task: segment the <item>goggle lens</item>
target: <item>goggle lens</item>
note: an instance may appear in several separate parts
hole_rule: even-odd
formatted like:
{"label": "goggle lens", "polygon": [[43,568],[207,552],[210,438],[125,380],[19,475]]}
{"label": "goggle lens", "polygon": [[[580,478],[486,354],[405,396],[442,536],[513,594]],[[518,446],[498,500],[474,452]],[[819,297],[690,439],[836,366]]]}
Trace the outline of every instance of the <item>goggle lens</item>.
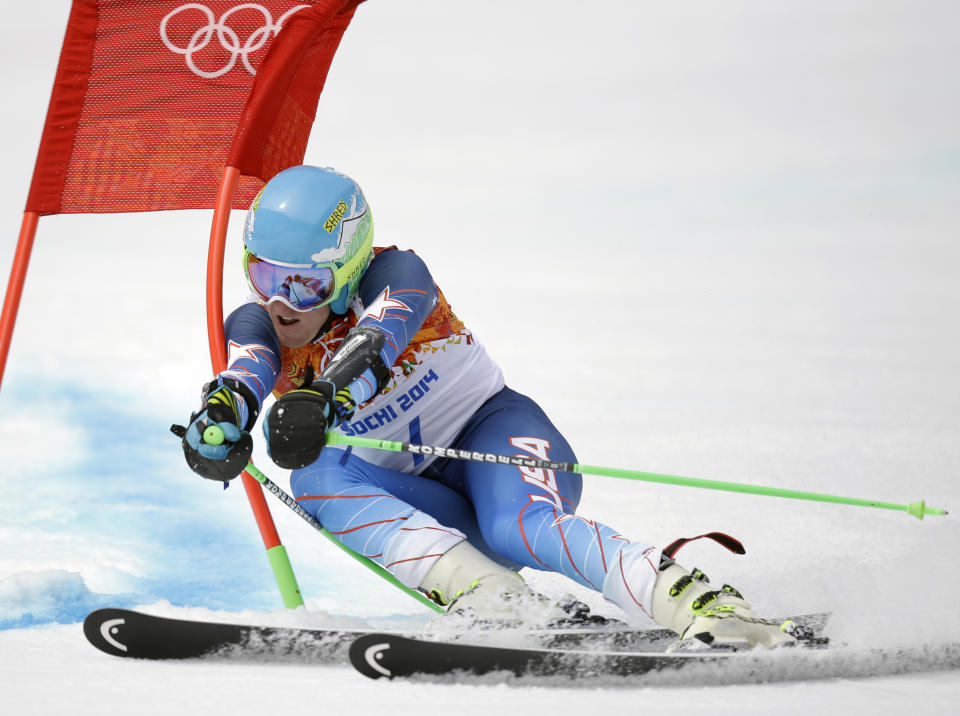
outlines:
{"label": "goggle lens", "polygon": [[309,311],[321,306],[328,302],[334,292],[335,284],[334,270],[330,267],[295,267],[278,265],[258,258],[248,252],[245,257],[245,269],[250,285],[260,300],[267,303],[274,299],[281,299],[295,309],[301,311]]}

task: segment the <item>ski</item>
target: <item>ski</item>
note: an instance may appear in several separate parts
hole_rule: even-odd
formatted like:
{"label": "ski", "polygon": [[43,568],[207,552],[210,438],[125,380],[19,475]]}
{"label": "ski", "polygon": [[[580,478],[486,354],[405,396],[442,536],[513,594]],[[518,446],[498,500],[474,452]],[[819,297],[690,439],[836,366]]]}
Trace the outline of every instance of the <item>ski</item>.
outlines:
{"label": "ski", "polygon": [[[703,648],[703,644],[690,640],[691,649],[670,650],[678,637],[665,629],[631,633],[642,636],[630,639],[631,630],[612,631],[596,631],[587,639],[565,639],[562,634],[541,643],[522,642],[509,632],[487,634],[486,643],[477,643],[478,634],[470,635],[471,643],[426,639],[420,636],[370,632],[358,637],[349,648],[349,660],[359,672],[373,679],[427,675],[434,676],[460,674],[480,675],[503,671],[518,676],[541,676],[575,678],[587,678],[601,676],[635,676],[651,672],[672,671],[695,664],[712,664],[735,658],[739,663],[760,662],[764,651]],[[793,622],[792,632],[800,640],[795,648],[783,648],[773,651],[798,653],[827,645],[828,639],[817,635],[830,615],[822,613],[779,620]]]}
{"label": "ski", "polygon": [[431,641],[384,633],[364,634],[354,641],[349,650],[350,661],[359,672],[373,679],[428,675],[432,676],[461,674],[478,675],[505,672],[518,676],[539,676],[577,678],[587,678],[599,676],[630,676],[668,669],[678,669],[693,663],[708,663],[733,657],[737,652],[716,650],[669,653],[665,651],[636,652],[514,647]]}
{"label": "ski", "polygon": [[[165,617],[119,608],[102,608],[91,612],[84,621],[83,630],[88,641],[95,647],[112,656],[155,660],[205,658],[323,663],[345,663],[352,642],[369,635],[420,638],[428,634],[422,631],[385,631],[381,629],[280,627],[226,623]],[[672,632],[662,629],[635,629],[614,621],[599,623],[533,630],[513,629],[496,629],[461,631],[438,630],[432,634],[434,638],[444,637],[455,642],[463,637],[476,638],[478,634],[491,639],[509,639],[511,644],[548,649],[576,649],[588,646],[590,650],[662,652],[677,638]],[[827,614],[811,614],[793,619],[818,631],[827,619]]]}
{"label": "ski", "polygon": [[269,627],[161,617],[119,608],[102,608],[92,612],[85,618],[83,626],[84,635],[93,646],[112,656],[147,659],[183,659],[216,656],[227,658],[247,657],[268,659],[287,658],[300,661],[341,662],[352,640],[370,631],[361,629],[319,629],[288,627]]}
{"label": "ski", "polygon": [[370,633],[358,638],[349,649],[350,662],[361,673],[373,679],[411,677],[432,680],[442,678],[460,682],[479,676],[486,683],[506,681],[513,678],[538,678],[537,685],[569,685],[574,679],[592,685],[620,683],[623,678],[646,685],[690,685],[705,686],[878,676],[960,668],[960,642],[929,643],[918,646],[852,646],[847,644],[826,648],[826,639],[816,638],[793,647],[731,651],[707,648],[688,651],[611,651],[588,648],[573,650],[435,641],[392,634]]}

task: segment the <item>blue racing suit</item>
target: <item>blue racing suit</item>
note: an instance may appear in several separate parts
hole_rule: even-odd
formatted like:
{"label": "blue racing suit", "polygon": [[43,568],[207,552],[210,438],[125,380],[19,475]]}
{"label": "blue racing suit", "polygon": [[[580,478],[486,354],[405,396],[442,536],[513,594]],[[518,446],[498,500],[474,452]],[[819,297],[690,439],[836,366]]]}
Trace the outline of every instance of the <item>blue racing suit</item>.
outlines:
{"label": "blue racing suit", "polygon": [[[349,548],[380,563],[405,584],[416,589],[429,569],[442,554],[464,538],[496,561],[515,570],[524,567],[559,572],[585,586],[597,590],[630,613],[647,616],[661,550],[629,540],[610,527],[576,514],[583,484],[580,474],[360,448],[326,447],[314,463],[291,474],[291,489],[298,502]],[[377,250],[347,315],[333,316],[315,340],[300,349],[281,347],[265,309],[252,302],[239,307],[226,321],[230,375],[244,382],[262,402],[271,391],[282,394],[303,384],[312,375],[320,375],[352,326],[374,326],[387,336],[381,355],[392,375],[379,393],[370,370],[348,386],[358,409],[348,421],[336,427],[345,434],[574,463],[578,460],[566,440],[533,400],[505,386],[500,369],[452,311],[419,256],[392,248]]]}

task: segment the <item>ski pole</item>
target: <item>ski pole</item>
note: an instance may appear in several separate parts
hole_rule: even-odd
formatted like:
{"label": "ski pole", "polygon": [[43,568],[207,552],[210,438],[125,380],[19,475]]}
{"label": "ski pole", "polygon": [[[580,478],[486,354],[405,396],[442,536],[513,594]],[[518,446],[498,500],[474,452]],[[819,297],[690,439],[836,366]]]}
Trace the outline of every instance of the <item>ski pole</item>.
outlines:
{"label": "ski pole", "polygon": [[426,606],[439,613],[445,613],[444,609],[432,601],[422,593],[410,588],[403,584],[383,567],[372,560],[355,552],[338,540],[314,517],[310,514],[291,496],[259,470],[251,460],[245,469],[245,473],[257,481],[272,494],[310,525],[344,552],[388,582],[405,592]]}
{"label": "ski pole", "polygon": [[924,499],[908,504],[900,504],[787,489],[761,486],[622,469],[601,467],[524,457],[414,444],[344,435],[337,430],[327,431],[327,444],[359,447],[440,457],[554,470],[582,474],[588,474],[640,481],[786,498],[904,511],[922,520],[925,515],[947,515],[948,511],[926,506]]}

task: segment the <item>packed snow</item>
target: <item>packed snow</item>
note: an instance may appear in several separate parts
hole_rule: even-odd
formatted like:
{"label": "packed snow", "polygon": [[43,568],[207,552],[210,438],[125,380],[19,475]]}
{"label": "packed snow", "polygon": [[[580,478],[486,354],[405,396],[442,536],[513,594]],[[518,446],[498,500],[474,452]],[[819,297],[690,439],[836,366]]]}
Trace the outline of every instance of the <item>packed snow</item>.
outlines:
{"label": "packed snow", "polygon": [[[368,0],[348,29],[324,92],[305,161],[345,170],[360,181],[377,219],[377,243],[415,249],[425,260],[455,310],[503,367],[509,385],[538,399],[586,463],[906,503],[921,500],[955,514],[918,519],[898,512],[587,477],[581,512],[653,544],[720,529],[746,543],[745,557],[699,541],[684,549],[680,561],[737,586],[761,614],[830,610],[838,675],[781,674],[776,683],[716,687],[636,681],[557,685],[488,679],[470,684],[369,681],[348,666],[206,662],[152,663],[112,658],[89,646],[78,622],[99,606],[133,607],[164,615],[253,623],[417,627],[432,613],[344,556],[277,501],[268,498],[306,599],[306,610],[284,611],[241,486],[223,490],[189,472],[168,425],[186,420],[210,371],[203,304],[209,212],[42,218],[0,398],[3,500],[0,504],[0,681],[4,713],[261,713],[266,709],[352,713],[592,712],[706,710],[712,713],[953,713],[960,690],[956,659],[923,659],[923,651],[960,641],[958,549],[960,500],[960,172],[957,7],[954,2],[692,2],[391,2]],[[5,73],[2,258],[10,265],[70,2],[53,0],[8,8],[0,45]],[[226,307],[243,300],[237,211],[233,218],[224,274]],[[573,592],[602,614],[616,615],[615,607],[555,575],[530,572],[528,582],[548,595]],[[256,464],[282,486],[287,478],[258,447]],[[903,663],[868,658],[870,647],[901,648]]]}

